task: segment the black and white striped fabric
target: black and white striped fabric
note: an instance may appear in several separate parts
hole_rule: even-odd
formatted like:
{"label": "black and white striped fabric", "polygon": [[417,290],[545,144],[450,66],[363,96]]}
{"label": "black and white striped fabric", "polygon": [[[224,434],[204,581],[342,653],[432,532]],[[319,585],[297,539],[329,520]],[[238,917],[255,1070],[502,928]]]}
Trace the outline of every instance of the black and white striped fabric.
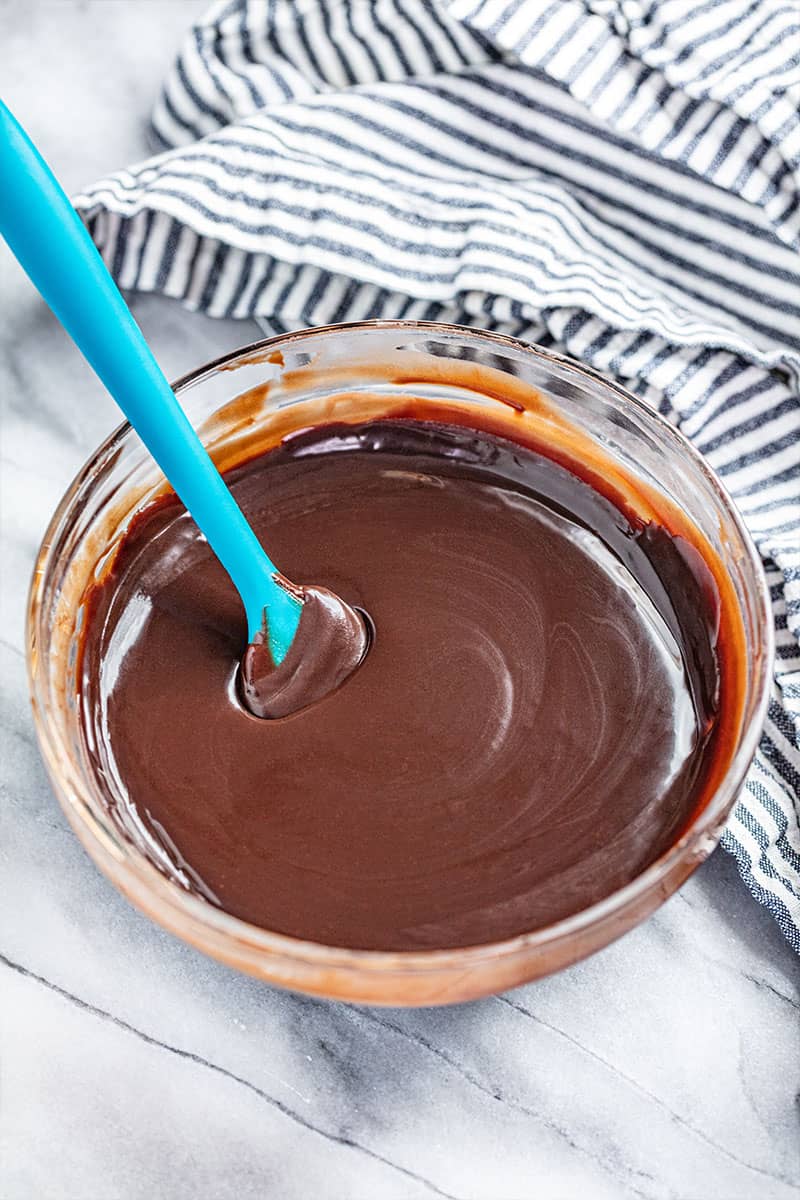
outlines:
{"label": "black and white striped fabric", "polygon": [[213,316],[257,317],[273,330],[364,318],[438,319],[496,329],[563,350],[621,381],[680,426],[723,476],[760,548],[771,588],[777,640],[774,686],[762,745],[723,839],[753,894],[771,910],[791,944],[800,951],[800,8],[794,0],[281,0],[226,0],[190,31],[156,105],[152,126],[163,153],[95,184],[75,201],[122,287],[164,293]]}

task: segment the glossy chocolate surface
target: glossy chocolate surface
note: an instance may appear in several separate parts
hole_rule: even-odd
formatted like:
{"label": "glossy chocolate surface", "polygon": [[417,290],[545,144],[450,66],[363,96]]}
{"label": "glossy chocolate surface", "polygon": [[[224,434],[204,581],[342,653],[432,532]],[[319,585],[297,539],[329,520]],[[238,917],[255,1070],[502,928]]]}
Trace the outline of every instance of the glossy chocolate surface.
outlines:
{"label": "glossy chocolate surface", "polygon": [[410,414],[358,424],[330,424],[300,433],[226,475],[249,520],[293,579],[327,587],[370,615],[375,638],[362,664],[333,693],[286,718],[260,721],[242,705],[240,664],[246,643],[245,621],[233,586],[177,500],[159,501],[135,520],[110,571],[92,594],[82,649],[81,713],[86,752],[93,769],[177,877],[231,913],[268,929],[341,947],[414,950],[485,943],[537,928],[583,909],[627,883],[673,844],[695,811],[726,742],[721,716],[727,683],[718,638],[721,605],[713,574],[692,542],[664,525],[627,513],[581,475],[532,448],[479,429],[418,419]]}

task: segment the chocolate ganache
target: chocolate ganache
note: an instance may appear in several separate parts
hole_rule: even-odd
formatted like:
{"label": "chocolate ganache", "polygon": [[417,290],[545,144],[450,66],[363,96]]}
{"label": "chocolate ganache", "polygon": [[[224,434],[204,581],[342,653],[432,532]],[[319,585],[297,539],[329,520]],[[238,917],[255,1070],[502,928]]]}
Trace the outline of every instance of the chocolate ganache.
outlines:
{"label": "chocolate ganache", "polygon": [[254,677],[243,612],[232,584],[175,496],[161,497],[133,519],[110,568],[88,595],[81,654],[79,699],[86,756],[123,820],[126,810],[176,879],[234,915],[270,930],[341,947],[410,951],[486,943],[545,926],[611,895],[672,846],[697,810],[730,743],[728,690],[718,583],[700,551],[667,520],[643,519],[598,487],[593,474],[490,429],[409,406],[387,418],[316,424],[225,473],[253,528],[293,578],[331,591],[368,616],[372,643],[358,668],[326,697],[285,716],[264,720],[252,714]]}

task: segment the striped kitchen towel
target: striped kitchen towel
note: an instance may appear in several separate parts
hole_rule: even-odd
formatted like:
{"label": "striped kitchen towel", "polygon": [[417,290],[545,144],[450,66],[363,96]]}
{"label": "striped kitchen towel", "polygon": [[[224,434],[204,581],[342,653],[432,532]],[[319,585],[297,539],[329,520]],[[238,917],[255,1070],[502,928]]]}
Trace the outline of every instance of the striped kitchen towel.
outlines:
{"label": "striped kitchen towel", "polygon": [[227,0],[190,30],[155,108],[151,127],[163,152],[88,189],[75,201],[121,287],[163,293],[214,316],[256,317],[272,330],[364,318],[434,319],[483,326],[562,350],[619,380],[679,425],[718,470],[736,499],[763,556],[772,596],[777,646],[773,692],[761,747],[723,839],[753,894],[772,912],[792,945],[800,951],[800,6],[792,0]]}

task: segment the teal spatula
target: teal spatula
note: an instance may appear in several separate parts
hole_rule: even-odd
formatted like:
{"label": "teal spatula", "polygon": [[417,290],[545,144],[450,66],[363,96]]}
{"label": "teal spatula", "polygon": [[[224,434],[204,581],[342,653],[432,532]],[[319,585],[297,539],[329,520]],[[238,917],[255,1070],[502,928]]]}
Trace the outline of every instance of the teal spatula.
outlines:
{"label": "teal spatula", "polygon": [[277,569],[266,554],[185,415],[84,226],[46,163],[6,106],[0,100],[0,231],[16,258],[131,423],[207,539],[238,590],[246,612],[250,642],[265,626],[273,662],[281,664],[294,638],[303,605],[276,581]]}

